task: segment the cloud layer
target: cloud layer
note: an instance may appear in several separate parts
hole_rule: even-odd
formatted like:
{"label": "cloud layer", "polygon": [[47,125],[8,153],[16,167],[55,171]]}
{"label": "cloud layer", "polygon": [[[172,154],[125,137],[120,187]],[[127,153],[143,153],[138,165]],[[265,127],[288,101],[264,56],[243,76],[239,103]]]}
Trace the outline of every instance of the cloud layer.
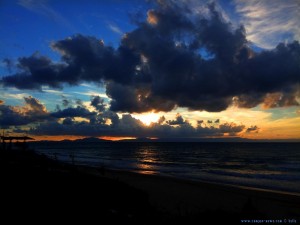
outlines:
{"label": "cloud layer", "polygon": [[19,73],[4,76],[1,81],[2,85],[15,87],[21,89],[41,89],[44,85],[61,89],[63,84],[77,85],[83,82],[93,82],[105,85],[107,96],[111,98],[110,111],[117,112],[125,112],[170,111],[178,107],[186,107],[192,110],[205,110],[211,112],[223,111],[229,106],[233,104],[240,107],[251,108],[263,103],[264,108],[298,105],[300,76],[300,43],[296,41],[287,44],[279,43],[276,48],[258,53],[253,52],[250,48],[243,26],[234,27],[221,16],[214,4],[208,5],[206,15],[195,14],[188,4],[166,1],[157,1],[155,8],[149,10],[145,21],[138,21],[136,29],[125,34],[118,48],[114,48],[104,45],[103,41],[92,37],[79,34],[53,43],[51,47],[62,55],[61,62],[54,62],[47,57],[36,54],[29,57],[19,58],[18,63]]}
{"label": "cloud layer", "polygon": [[247,31],[247,38],[259,46],[263,48],[271,49],[278,44],[278,40],[285,41],[296,40],[300,40],[300,29],[299,25],[300,13],[300,2],[297,0],[284,0],[286,1],[278,0],[253,0],[249,1],[239,0],[234,0],[237,12],[241,15],[242,19]]}
{"label": "cloud layer", "polygon": [[[218,120],[213,124],[209,122],[205,123],[203,122],[194,127],[178,113],[173,120],[166,121],[163,116],[156,122],[152,123],[148,126],[142,123],[140,120],[136,119],[129,114],[123,114],[121,118],[114,112],[103,108],[99,111],[99,104],[94,104],[96,102],[101,104],[102,100],[99,96],[92,96],[90,104],[95,107],[95,111],[84,106],[70,106],[62,110],[59,107],[53,112],[48,111],[40,101],[33,97],[24,97],[24,106],[9,106],[2,104],[0,106],[0,120],[1,128],[9,128],[16,132],[25,132],[32,135],[53,135],[57,136],[62,135],[89,136],[113,136],[126,137],[130,136],[137,137],[177,138],[221,137],[225,135],[236,136],[253,128],[251,127],[247,129],[244,125],[238,125],[234,123],[222,123]],[[30,130],[15,127],[32,124]]]}
{"label": "cloud layer", "polygon": [[126,114],[118,120],[118,125],[93,125],[87,122],[75,122],[69,119],[64,120],[63,123],[53,122],[45,123],[31,129],[29,133],[33,135],[64,135],[87,136],[106,136],[129,137],[127,136],[136,137],[146,137],[169,138],[192,138],[223,137],[224,135],[228,135],[234,137],[245,130],[245,126],[241,125],[225,123],[220,125],[220,127],[194,127],[189,124],[182,125],[175,127],[165,124],[152,123],[150,126],[145,126],[139,120],[135,119],[129,114]]}
{"label": "cloud layer", "polygon": [[26,125],[37,122],[45,121],[50,119],[49,117],[49,113],[43,104],[38,100],[30,96],[28,97],[24,97],[25,106],[13,106],[5,105],[3,100],[2,102],[0,99],[0,122],[1,128],[6,128],[10,126],[15,126]]}

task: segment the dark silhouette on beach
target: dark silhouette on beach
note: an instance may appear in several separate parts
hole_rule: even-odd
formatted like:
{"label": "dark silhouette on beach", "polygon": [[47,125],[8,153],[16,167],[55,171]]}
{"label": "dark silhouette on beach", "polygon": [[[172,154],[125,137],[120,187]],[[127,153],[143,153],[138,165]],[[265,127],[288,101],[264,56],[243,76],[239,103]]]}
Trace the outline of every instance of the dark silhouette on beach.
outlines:
{"label": "dark silhouette on beach", "polygon": [[178,211],[172,213],[161,211],[149,201],[150,199],[147,193],[115,179],[105,177],[106,172],[105,167],[95,168],[96,175],[89,172],[85,172],[84,168],[77,167],[71,164],[65,164],[58,161],[50,159],[43,155],[38,155],[32,151],[13,150],[15,151],[1,151],[0,159],[1,192],[2,194],[1,203],[3,207],[2,211],[2,215],[10,217],[10,221],[18,220],[36,222],[43,218],[50,222],[64,221],[69,223],[72,222],[82,222],[86,223],[93,222],[109,224],[219,224],[223,223],[240,224],[241,219],[262,219],[267,217],[264,214],[258,211],[253,204],[252,200],[250,197],[240,212],[232,212],[221,209],[209,210],[209,209],[196,213],[189,213],[185,207],[184,203],[177,206]]}
{"label": "dark silhouette on beach", "polygon": [[[0,135],[1,145],[1,150],[12,150],[13,146],[17,148],[18,149],[28,150],[28,146],[26,142],[28,140],[33,140],[33,138],[26,136],[5,136],[4,133],[1,137]],[[18,141],[16,142],[12,143],[14,142],[12,141]],[[6,142],[7,140],[8,142],[8,143]],[[18,142],[21,141],[23,142]]]}

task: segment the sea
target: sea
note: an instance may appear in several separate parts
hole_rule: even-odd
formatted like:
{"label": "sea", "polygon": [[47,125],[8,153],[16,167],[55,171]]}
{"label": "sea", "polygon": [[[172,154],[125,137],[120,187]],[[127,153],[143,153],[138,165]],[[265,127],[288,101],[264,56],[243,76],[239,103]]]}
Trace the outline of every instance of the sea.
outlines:
{"label": "sea", "polygon": [[172,177],[189,180],[210,182],[276,191],[287,192],[300,195],[300,143],[262,143],[252,142],[248,143],[240,142],[199,142],[195,143],[181,142],[81,142],[37,142],[31,144],[38,154],[44,154],[51,158],[72,164],[113,169],[130,171],[140,173]]}

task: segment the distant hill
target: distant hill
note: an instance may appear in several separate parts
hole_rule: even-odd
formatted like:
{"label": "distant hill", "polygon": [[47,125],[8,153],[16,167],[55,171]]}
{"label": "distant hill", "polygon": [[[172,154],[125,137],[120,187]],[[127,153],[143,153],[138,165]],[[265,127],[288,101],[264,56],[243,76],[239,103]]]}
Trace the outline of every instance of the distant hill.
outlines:
{"label": "distant hill", "polygon": [[237,137],[231,138],[166,138],[152,139],[145,137],[140,137],[142,138],[132,139],[125,139],[118,141],[121,142],[251,142],[254,140],[242,138]]}
{"label": "distant hill", "polygon": [[89,143],[102,142],[111,142],[110,140],[106,140],[94,137],[89,137],[87,138],[79,139],[72,141],[75,142],[85,142]]}
{"label": "distant hill", "polygon": [[51,140],[52,141],[47,140],[37,141],[33,141],[31,142],[44,143],[54,143],[52,142],[61,143],[77,142],[79,143],[83,142],[84,143],[89,143],[106,142],[112,142],[109,140],[107,140],[94,137],[88,137],[86,138],[74,140],[69,140],[67,139],[59,141],[55,141]]}
{"label": "distant hill", "polygon": [[125,139],[118,141],[121,142],[239,142],[256,143],[277,142],[300,142],[300,139],[250,139],[238,137],[216,138],[166,138],[152,139],[145,137],[141,137],[143,138],[131,139]]}
{"label": "distant hill", "polygon": [[50,143],[56,142],[59,143],[67,143],[71,142],[80,143],[93,143],[114,142],[137,142],[146,143],[151,142],[149,143],[166,142],[218,142],[251,142],[255,143],[270,142],[300,142],[300,140],[298,139],[249,139],[237,137],[227,138],[169,138],[151,139],[146,137],[142,137],[135,139],[125,139],[117,141],[114,141],[102,139],[95,137],[89,137],[81,139],[73,140],[51,141],[34,141],[32,142],[45,143],[51,142]]}

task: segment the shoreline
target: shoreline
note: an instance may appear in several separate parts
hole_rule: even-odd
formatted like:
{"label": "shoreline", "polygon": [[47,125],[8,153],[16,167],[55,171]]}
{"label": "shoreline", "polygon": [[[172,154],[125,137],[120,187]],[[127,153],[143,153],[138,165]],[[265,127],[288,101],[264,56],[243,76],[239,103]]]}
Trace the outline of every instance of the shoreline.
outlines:
{"label": "shoreline", "polygon": [[[294,219],[300,223],[300,196],[287,193],[281,193],[258,189],[248,188],[224,184],[218,184],[210,182],[188,180],[167,176],[143,174],[129,171],[92,167],[71,165],[60,161],[56,161],[44,155],[40,155],[34,152],[0,152],[2,182],[10,198],[5,199],[4,204],[22,204],[31,201],[37,202],[37,206],[44,206],[47,210],[53,201],[58,204],[56,211],[59,215],[65,208],[70,208],[79,215],[73,215],[74,219],[83,215],[88,215],[92,218],[99,214],[111,218],[115,218],[119,221],[131,221],[127,224],[154,224],[158,221],[163,221],[167,224],[192,224],[195,222],[204,221],[208,224],[227,221],[231,224],[240,224],[241,219]],[[42,197],[43,201],[34,199]],[[95,215],[89,212],[98,211]],[[39,207],[34,209],[40,211]],[[96,207],[90,202],[94,202]]]}
{"label": "shoreline", "polygon": [[[249,159],[245,159],[244,157],[234,156],[228,158],[229,162],[221,160],[218,164],[212,163],[211,165],[205,161],[205,155],[200,159],[192,157],[191,165],[187,164],[174,161],[173,159],[178,153],[172,151],[165,159],[167,161],[165,164],[164,160],[156,159],[152,162],[147,160],[147,158],[139,159],[129,155],[132,150],[139,151],[140,146],[131,145],[127,146],[130,150],[124,154],[124,158],[110,158],[106,156],[107,147],[116,150],[116,153],[119,154],[118,149],[122,149],[123,144],[119,146],[104,145],[91,145],[84,142],[83,146],[70,145],[70,146],[64,145],[64,150],[59,152],[59,145],[47,146],[42,145],[38,152],[48,154],[49,157],[58,159],[71,164],[73,159],[76,165],[98,167],[104,166],[109,169],[124,170],[147,174],[155,174],[169,177],[169,176],[186,180],[204,181],[219,184],[226,184],[236,186],[254,188],[273,191],[293,193],[295,194],[300,193],[299,173],[295,170],[298,168],[297,158],[294,165],[293,160],[285,162],[298,149],[293,147],[291,151],[282,155],[283,159],[276,158],[272,161],[273,150],[269,145],[267,153],[263,153],[263,157],[269,158],[265,165],[258,165],[256,161],[255,152],[254,155],[249,153],[247,149],[243,154],[251,154]],[[218,158],[218,146],[213,147],[212,158]],[[159,148],[152,153],[158,158],[166,153],[155,153]],[[99,153],[95,154],[90,148],[99,148]],[[89,145],[90,147],[87,151],[82,150]],[[242,163],[249,160],[249,165]],[[231,148],[234,150],[232,154],[236,154],[235,148]],[[182,147],[187,147],[185,143]],[[200,149],[198,154],[202,154]],[[71,158],[71,153],[75,157]],[[103,148],[104,154],[100,149]],[[91,160],[90,157],[96,157]],[[281,146],[280,149],[286,146]]]}
{"label": "shoreline", "polygon": [[[300,199],[300,192],[285,191],[281,190],[263,188],[259,187],[240,185],[232,183],[224,183],[216,181],[210,180],[192,178],[178,177],[166,174],[159,173],[151,174],[153,173],[148,173],[140,172],[136,170],[132,170],[120,169],[104,167],[106,171],[125,173],[128,173],[134,175],[148,176],[150,177],[152,176],[157,177],[163,179],[167,179],[176,180],[179,182],[194,184],[214,185],[222,187],[222,186],[235,189],[250,190],[267,193],[270,192],[270,193],[279,194],[285,195],[293,197],[299,197]],[[98,170],[102,167],[91,166],[85,165],[75,165],[75,166],[80,168],[81,167],[88,169],[94,168]]]}
{"label": "shoreline", "polygon": [[[179,214],[201,213],[207,210],[223,210],[232,213],[241,213],[244,206],[248,203],[259,212],[270,218],[282,218],[290,214],[294,214],[300,217],[300,194],[256,188],[227,184],[223,184],[206,181],[198,181],[167,176],[160,175],[146,174],[131,171],[112,169],[105,169],[102,171],[95,167],[82,166],[78,166],[78,169],[102,177],[106,177],[119,180],[131,186],[142,190],[149,194],[151,202],[168,213],[175,214],[179,212],[174,205],[180,204],[185,205],[187,213],[181,212]],[[162,200],[164,194],[166,199]],[[222,202],[218,201],[222,198]],[[165,200],[171,200],[166,202]]]}

